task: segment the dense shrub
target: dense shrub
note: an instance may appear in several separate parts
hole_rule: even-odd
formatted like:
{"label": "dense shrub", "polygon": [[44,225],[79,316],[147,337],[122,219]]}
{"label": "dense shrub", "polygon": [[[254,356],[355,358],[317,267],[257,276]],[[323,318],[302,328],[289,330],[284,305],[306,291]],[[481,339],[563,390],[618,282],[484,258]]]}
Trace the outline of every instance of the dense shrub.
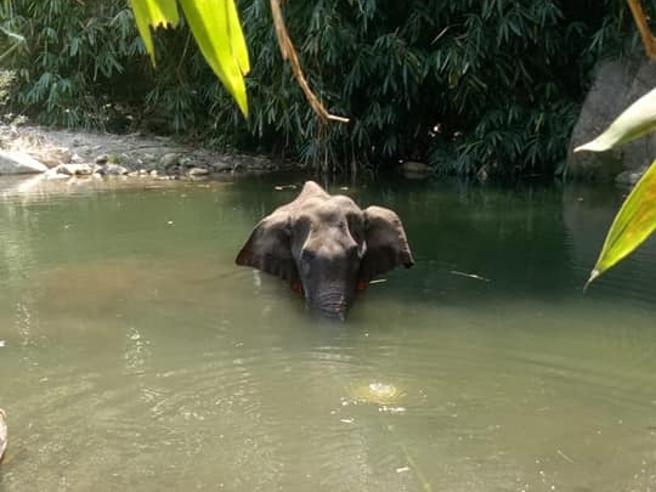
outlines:
{"label": "dense shrub", "polygon": [[286,4],[286,20],[310,83],[330,112],[351,117],[351,124],[319,125],[278,50],[266,0],[242,1],[240,10],[254,67],[248,82],[251,116],[247,122],[206,66],[185,29],[158,35],[158,70],[149,67],[125,0],[75,2],[71,1],[9,0],[4,7],[2,29],[25,36],[27,45],[11,54],[12,66],[18,69],[20,85],[13,106],[36,113],[44,122],[74,126],[109,126],[114,129],[142,125],[207,139],[217,145],[286,155],[329,169],[388,164],[403,159],[428,161],[438,172],[470,174],[485,166],[489,173],[552,173],[564,156],[566,143],[585,91],[590,71],[601,55],[615,54],[631,23],[623,0],[591,0],[463,0],[456,2],[432,0],[297,0]]}

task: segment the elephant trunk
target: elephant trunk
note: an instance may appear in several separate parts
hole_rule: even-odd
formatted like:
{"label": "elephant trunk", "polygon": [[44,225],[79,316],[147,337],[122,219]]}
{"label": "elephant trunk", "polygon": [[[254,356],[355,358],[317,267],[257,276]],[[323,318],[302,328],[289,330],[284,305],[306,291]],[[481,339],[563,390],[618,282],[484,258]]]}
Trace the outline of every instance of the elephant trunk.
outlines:
{"label": "elephant trunk", "polygon": [[308,299],[308,304],[309,308],[326,318],[335,320],[344,321],[351,303],[344,291],[331,291],[319,293],[315,298]]}

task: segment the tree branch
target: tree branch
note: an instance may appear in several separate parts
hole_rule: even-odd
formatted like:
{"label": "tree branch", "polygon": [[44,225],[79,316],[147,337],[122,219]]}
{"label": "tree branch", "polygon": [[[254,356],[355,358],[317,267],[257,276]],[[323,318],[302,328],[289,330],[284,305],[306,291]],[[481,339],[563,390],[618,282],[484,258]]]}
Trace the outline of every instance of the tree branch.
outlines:
{"label": "tree branch", "polygon": [[647,56],[652,60],[656,60],[656,39],[649,28],[644,11],[641,4],[640,0],[626,0],[630,8],[637,27],[640,33]]}
{"label": "tree branch", "polygon": [[350,122],[349,118],[338,116],[328,113],[324,106],[312,91],[304,75],[295,49],[288,34],[284,21],[279,0],[270,0],[272,15],[278,41],[283,59],[289,60],[293,73],[309,104],[322,121],[326,122],[330,120],[345,123]]}

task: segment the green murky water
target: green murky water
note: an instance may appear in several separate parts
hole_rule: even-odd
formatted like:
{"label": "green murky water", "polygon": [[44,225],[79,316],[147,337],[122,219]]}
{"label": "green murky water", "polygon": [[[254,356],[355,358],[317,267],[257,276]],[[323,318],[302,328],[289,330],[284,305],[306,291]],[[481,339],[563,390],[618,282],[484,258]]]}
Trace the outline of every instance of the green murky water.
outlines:
{"label": "green murky water", "polygon": [[276,191],[273,186],[301,179],[254,178],[232,183],[133,183],[129,188],[60,184],[43,187],[9,181],[0,182],[0,404],[9,414],[10,450],[0,469],[0,489],[10,491],[46,490],[413,491],[644,491],[656,488],[656,245],[653,241],[583,296],[580,291],[622,193],[615,190],[538,186],[506,187],[429,183],[380,183],[347,190],[363,205],[375,203],[396,209],[403,218],[417,262],[415,269],[390,273],[357,302],[346,325],[321,324],[305,315],[302,300],[277,280],[233,265],[235,254],[258,218],[295,195],[294,190]]}

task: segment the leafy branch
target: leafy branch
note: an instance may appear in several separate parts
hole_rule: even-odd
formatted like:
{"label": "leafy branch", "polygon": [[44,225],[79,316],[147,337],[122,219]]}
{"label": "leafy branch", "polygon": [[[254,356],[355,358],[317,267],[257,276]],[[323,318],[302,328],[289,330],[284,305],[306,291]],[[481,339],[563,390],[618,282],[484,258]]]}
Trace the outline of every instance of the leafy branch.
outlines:
{"label": "leafy branch", "polygon": [[652,60],[656,60],[656,39],[649,28],[647,23],[646,16],[642,7],[640,0],[626,0],[629,6],[633,16],[636,25],[640,34],[647,56]]}
{"label": "leafy branch", "polygon": [[309,104],[323,122],[331,120],[347,124],[350,120],[344,117],[338,116],[328,113],[321,102],[312,91],[305,77],[300,64],[297,53],[287,31],[284,21],[279,0],[270,0],[272,15],[280,50],[283,58],[290,62],[294,76],[302,90]]}
{"label": "leafy branch", "polygon": [[[248,106],[244,76],[251,70],[246,44],[239,20],[234,0],[178,0],[194,37],[204,58],[222,83],[238,104],[244,116],[248,116]],[[135,16],[137,26],[153,63],[155,65],[155,51],[150,28],[176,26],[180,23],[176,0],[130,0]]]}

